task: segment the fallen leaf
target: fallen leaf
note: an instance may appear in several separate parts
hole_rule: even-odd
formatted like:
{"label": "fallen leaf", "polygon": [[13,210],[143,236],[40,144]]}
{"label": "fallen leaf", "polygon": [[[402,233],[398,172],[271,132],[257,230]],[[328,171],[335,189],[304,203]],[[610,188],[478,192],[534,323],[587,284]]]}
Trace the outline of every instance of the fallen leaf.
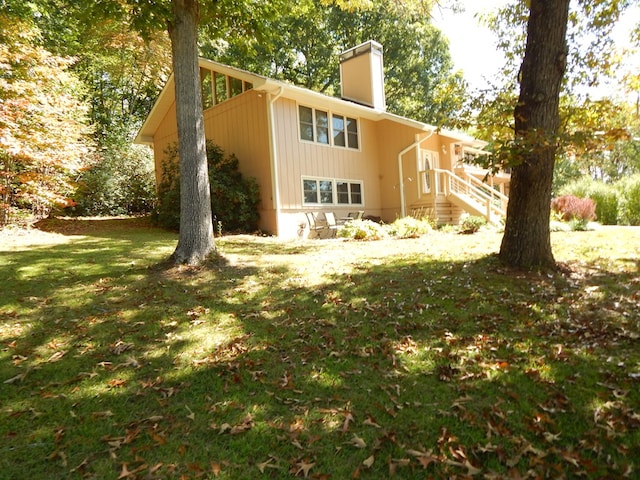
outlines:
{"label": "fallen leaf", "polygon": [[350,412],[347,411],[345,414],[345,419],[342,426],[342,432],[346,432],[348,430],[349,426],[349,424],[355,420],[353,416]]}
{"label": "fallen leaf", "polygon": [[366,442],[361,438],[354,434],[352,438],[348,443],[356,447],[357,448],[366,448]]}
{"label": "fallen leaf", "polygon": [[127,478],[133,475],[132,473],[128,471],[127,464],[128,463],[124,463],[123,462],[122,467],[118,480],[122,479]]}
{"label": "fallen leaf", "polygon": [[364,425],[372,426],[376,428],[382,428],[374,419],[371,415],[367,415],[367,416],[363,422]]}
{"label": "fallen leaf", "polygon": [[185,407],[189,413],[186,417],[192,420],[195,420],[195,413],[188,407],[190,406],[185,405]]}
{"label": "fallen leaf", "polygon": [[62,357],[68,352],[64,351],[58,351],[51,355],[47,361],[47,362],[51,363],[56,362],[62,359]]}
{"label": "fallen leaf", "polygon": [[295,473],[296,477],[297,476],[301,473],[303,473],[304,478],[308,478],[309,471],[315,466],[315,463],[310,463],[305,460],[298,462],[295,466],[297,469]]}
{"label": "fallen leaf", "polygon": [[374,455],[371,455],[371,456],[364,460],[362,463],[365,467],[370,468],[374,463],[375,459]]}
{"label": "fallen leaf", "polygon": [[425,451],[409,449],[407,452],[410,455],[414,456],[423,467],[423,468],[427,468],[430,464],[434,462],[439,461],[438,457],[434,456],[432,450],[425,452]]}
{"label": "fallen leaf", "polygon": [[26,376],[27,373],[26,372],[17,375],[3,382],[5,384],[11,384],[19,382],[22,382]]}

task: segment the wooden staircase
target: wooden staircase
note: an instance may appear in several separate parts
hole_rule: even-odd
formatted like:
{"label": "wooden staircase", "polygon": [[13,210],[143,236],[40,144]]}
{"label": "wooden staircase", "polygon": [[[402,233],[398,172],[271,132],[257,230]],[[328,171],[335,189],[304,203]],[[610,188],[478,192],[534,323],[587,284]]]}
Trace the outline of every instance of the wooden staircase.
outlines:
{"label": "wooden staircase", "polygon": [[420,173],[429,176],[429,185],[433,185],[431,194],[425,196],[416,204],[411,206],[412,216],[417,216],[413,213],[419,209],[427,211],[432,218],[437,218],[440,225],[448,223],[457,224],[461,215],[465,212],[471,215],[484,217],[489,223],[500,224],[506,216],[506,209],[508,201],[508,197],[487,184],[468,174],[460,176],[448,170],[432,169]]}

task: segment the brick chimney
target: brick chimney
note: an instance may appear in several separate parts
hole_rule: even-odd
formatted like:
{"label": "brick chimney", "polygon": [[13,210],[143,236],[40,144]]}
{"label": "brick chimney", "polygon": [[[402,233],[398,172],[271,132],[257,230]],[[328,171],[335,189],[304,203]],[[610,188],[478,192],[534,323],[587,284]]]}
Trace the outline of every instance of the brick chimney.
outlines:
{"label": "brick chimney", "polygon": [[383,59],[383,46],[372,39],[340,54],[340,66],[341,94],[343,99],[352,101],[379,110],[386,110],[384,86]]}

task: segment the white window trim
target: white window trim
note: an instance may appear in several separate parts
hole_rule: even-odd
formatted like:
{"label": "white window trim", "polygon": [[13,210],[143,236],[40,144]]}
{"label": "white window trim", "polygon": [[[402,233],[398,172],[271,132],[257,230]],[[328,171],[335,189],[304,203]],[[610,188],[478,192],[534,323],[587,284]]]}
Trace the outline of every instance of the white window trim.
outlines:
{"label": "white window trim", "polygon": [[[355,206],[364,207],[365,203],[364,201],[365,197],[364,184],[362,180],[347,179],[306,176],[301,176],[302,206],[321,206],[344,207]],[[323,181],[330,181],[332,184],[332,203],[310,202],[305,202],[304,191],[304,182],[307,180],[318,182]],[[337,182],[352,184],[358,184],[360,187],[360,194],[362,201],[361,203],[351,203],[351,192],[349,188],[349,203],[338,203]]]}
{"label": "white window trim", "polygon": [[[354,117],[335,111],[318,107],[314,107],[304,104],[296,103],[296,110],[297,126],[298,136],[298,140],[303,143],[312,144],[320,146],[336,148],[356,152],[361,151],[362,140],[360,127],[361,125],[359,118]],[[300,132],[300,107],[310,108],[312,111],[313,131],[314,141],[302,139]],[[329,143],[318,142],[317,135],[316,110],[328,113],[328,129]],[[344,118],[344,125],[345,145],[335,145],[333,133],[333,114]],[[356,128],[358,148],[349,147],[347,124],[347,119],[353,119],[356,123]]]}

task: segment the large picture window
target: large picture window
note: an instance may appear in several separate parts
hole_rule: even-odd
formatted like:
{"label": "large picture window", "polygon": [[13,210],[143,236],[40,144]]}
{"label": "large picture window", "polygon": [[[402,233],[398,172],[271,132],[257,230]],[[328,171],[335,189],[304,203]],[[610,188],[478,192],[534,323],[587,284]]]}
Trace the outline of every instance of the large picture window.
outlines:
{"label": "large picture window", "polygon": [[358,181],[315,178],[303,178],[303,204],[308,205],[363,205],[363,195],[362,182]]}
{"label": "large picture window", "polygon": [[299,106],[300,140],[309,141],[339,147],[344,147],[354,149],[359,149],[358,128],[358,123],[356,119],[337,114],[311,108],[304,106]]}

